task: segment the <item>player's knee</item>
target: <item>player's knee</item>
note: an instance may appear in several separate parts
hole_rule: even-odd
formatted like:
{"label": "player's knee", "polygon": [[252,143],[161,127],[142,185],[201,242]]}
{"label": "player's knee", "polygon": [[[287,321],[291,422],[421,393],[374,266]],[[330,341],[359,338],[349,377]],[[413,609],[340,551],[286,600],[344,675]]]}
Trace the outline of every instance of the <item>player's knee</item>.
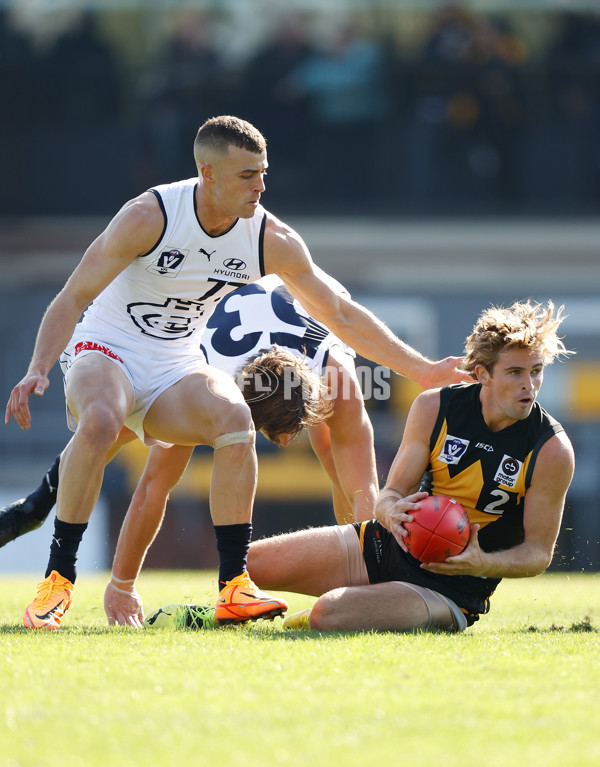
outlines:
{"label": "player's knee", "polygon": [[122,426],[122,417],[104,403],[96,403],[86,409],[79,419],[76,434],[79,441],[84,441],[89,445],[106,451],[114,444],[118,437]]}
{"label": "player's knee", "polygon": [[339,629],[339,604],[340,598],[344,591],[344,588],[336,588],[324,594],[317,600],[312,609],[310,615],[309,624],[311,629],[326,631],[333,631]]}
{"label": "player's knee", "polygon": [[253,424],[249,407],[243,402],[225,402],[222,407],[215,408],[213,415],[213,421],[216,432],[221,434],[240,431],[249,430],[253,428]]}
{"label": "player's knee", "polygon": [[287,590],[291,584],[289,580],[295,576],[294,568],[290,566],[290,554],[296,547],[294,543],[293,533],[285,533],[275,536],[252,541],[249,550],[247,562],[247,568],[254,582],[262,589],[270,589]]}
{"label": "player's knee", "polygon": [[140,503],[147,498],[159,499],[164,499],[165,503],[168,499],[170,491],[177,482],[159,469],[155,469],[149,472],[145,471],[139,482],[133,497],[139,499]]}
{"label": "player's knee", "polygon": [[266,584],[271,580],[270,576],[273,560],[272,551],[269,550],[269,539],[262,539],[251,543],[248,554],[247,566],[252,575],[253,580],[262,588],[267,588]]}

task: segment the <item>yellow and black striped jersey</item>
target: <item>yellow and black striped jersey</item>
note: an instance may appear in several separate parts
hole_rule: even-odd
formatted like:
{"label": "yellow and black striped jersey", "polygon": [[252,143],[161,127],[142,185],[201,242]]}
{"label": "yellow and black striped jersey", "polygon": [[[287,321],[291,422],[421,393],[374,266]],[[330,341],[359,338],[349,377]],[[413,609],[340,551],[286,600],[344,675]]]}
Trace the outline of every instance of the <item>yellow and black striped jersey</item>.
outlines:
{"label": "yellow and black striped jersey", "polygon": [[481,526],[479,540],[482,550],[495,551],[515,546],[523,540],[523,507],[525,493],[530,484],[537,456],[542,445],[555,434],[564,429],[536,402],[528,417],[496,432],[488,428],[482,415],[480,398],[481,384],[455,384],[440,391],[440,408],[430,441],[430,460],[428,471],[431,492],[436,495],[447,495],[456,498],[467,511],[471,524],[477,523]]}

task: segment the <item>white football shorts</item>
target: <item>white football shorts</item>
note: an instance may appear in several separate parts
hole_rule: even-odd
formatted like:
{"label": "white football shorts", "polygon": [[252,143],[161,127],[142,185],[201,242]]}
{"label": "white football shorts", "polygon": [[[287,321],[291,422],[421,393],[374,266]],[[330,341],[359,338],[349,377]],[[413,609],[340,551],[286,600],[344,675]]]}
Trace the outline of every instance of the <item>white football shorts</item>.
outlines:
{"label": "white football shorts", "polygon": [[[125,426],[135,433],[144,444],[170,447],[172,443],[167,443],[154,439],[146,434],[143,425],[147,412],[159,395],[189,374],[205,368],[207,364],[199,345],[195,347],[191,346],[181,350],[140,344],[135,352],[120,344],[116,338],[111,339],[94,337],[87,331],[77,328],[67,347],[59,359],[64,378],[65,392],[70,369],[75,361],[89,354],[102,354],[121,368],[130,382],[134,393],[134,404],[125,422]],[[77,423],[67,405],[67,423],[70,430],[75,431]]]}

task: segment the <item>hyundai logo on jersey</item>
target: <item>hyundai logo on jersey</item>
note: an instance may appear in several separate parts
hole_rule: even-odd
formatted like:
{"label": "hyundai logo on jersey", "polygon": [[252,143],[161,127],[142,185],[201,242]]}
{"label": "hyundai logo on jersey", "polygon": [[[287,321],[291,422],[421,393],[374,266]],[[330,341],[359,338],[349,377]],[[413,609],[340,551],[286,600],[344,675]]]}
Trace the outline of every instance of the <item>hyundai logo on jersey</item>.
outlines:
{"label": "hyundai logo on jersey", "polygon": [[223,262],[224,267],[236,271],[238,271],[246,268],[246,264],[243,260],[235,258],[229,258]]}

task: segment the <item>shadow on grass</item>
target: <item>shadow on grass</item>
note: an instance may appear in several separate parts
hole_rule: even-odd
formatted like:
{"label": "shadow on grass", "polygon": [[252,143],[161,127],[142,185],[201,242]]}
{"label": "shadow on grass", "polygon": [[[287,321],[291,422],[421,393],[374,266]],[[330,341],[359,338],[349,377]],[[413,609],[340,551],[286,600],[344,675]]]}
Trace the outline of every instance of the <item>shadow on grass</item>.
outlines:
{"label": "shadow on grass", "polygon": [[[261,641],[311,641],[325,637],[340,640],[353,636],[359,636],[370,632],[323,632],[315,630],[265,630],[258,627],[249,627],[240,626],[205,629],[146,629],[142,632],[147,636],[154,636],[158,638],[166,632],[170,634],[176,633],[182,636],[197,636],[203,633],[214,635],[221,633],[225,635],[234,632],[238,634],[245,634],[248,638]],[[129,637],[138,634],[142,630],[127,626],[102,627],[98,626],[64,626],[57,630],[32,630],[22,625],[10,624],[0,624],[0,636],[14,636],[35,634],[40,635],[87,636],[113,636],[120,633]]]}
{"label": "shadow on grass", "polygon": [[[213,635],[220,633],[227,634],[231,632],[242,633],[255,640],[278,642],[312,641],[324,638],[340,641],[356,636],[375,635],[395,635],[412,636],[438,634],[450,637],[468,637],[469,631],[464,634],[452,634],[439,630],[426,631],[418,630],[402,632],[352,631],[284,630],[270,628],[238,626],[206,629],[145,629],[143,634],[160,636],[164,632],[196,636],[202,633]],[[600,633],[600,627],[594,625],[588,616],[569,625],[553,624],[549,626],[540,626],[532,625],[524,627],[504,628],[501,633],[519,634],[536,633],[543,634],[562,633]],[[121,634],[128,637],[138,634],[141,630],[128,626],[64,626],[57,631],[33,631],[38,634],[57,634],[75,636],[97,636]],[[8,624],[0,624],[0,636],[14,636],[31,634],[32,630],[22,625]]]}
{"label": "shadow on grass", "polygon": [[[403,632],[397,631],[358,630],[352,631],[329,631],[313,629],[299,629],[271,630],[257,627],[253,630],[249,631],[247,635],[257,639],[268,641],[312,641],[325,638],[332,640],[341,641],[354,637],[377,636],[397,636],[412,637],[424,635],[442,635],[450,637],[460,637],[460,634],[447,632],[442,630],[434,629],[429,630],[417,629]],[[243,629],[238,627],[238,631]]]}

